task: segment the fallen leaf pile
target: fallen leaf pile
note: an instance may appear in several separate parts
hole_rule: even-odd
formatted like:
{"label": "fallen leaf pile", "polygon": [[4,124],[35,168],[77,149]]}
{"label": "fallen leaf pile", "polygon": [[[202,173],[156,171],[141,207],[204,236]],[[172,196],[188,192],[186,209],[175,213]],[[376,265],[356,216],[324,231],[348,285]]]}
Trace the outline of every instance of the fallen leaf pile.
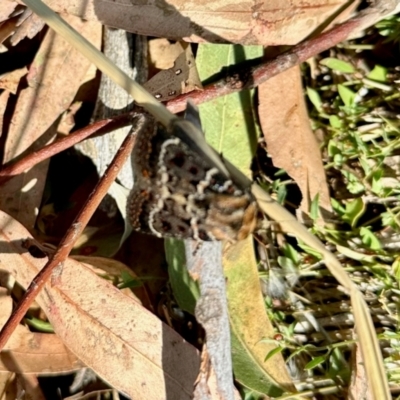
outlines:
{"label": "fallen leaf pile", "polygon": [[[236,399],[251,392],[275,398],[296,391],[279,346],[279,336],[267,310],[260,283],[260,265],[275,266],[279,254],[274,254],[274,243],[287,244],[282,232],[275,230],[273,237],[263,234],[236,244],[207,243],[202,245],[160,239],[131,232],[126,219],[126,199],[132,184],[132,175],[126,179],[121,175],[75,244],[72,254],[57,268],[0,354],[0,400],[64,398],[69,399],[128,397],[134,399]],[[158,2],[130,0],[45,0],[47,4],[98,50],[105,50],[105,29],[116,28],[131,46],[107,49],[116,60],[124,59],[127,74],[140,82],[161,103],[189,93],[205,91],[206,84],[225,74],[234,80],[234,64],[262,62],[266,46],[293,45],[348,17],[356,6],[347,9],[345,1],[273,2],[214,1]],[[0,146],[3,165],[7,166],[86,126],[100,115],[104,119],[127,114],[133,107],[127,93],[118,94],[82,53],[47,26],[19,0],[0,0]],[[1,185],[0,194],[0,328],[6,323],[29,284],[47,262],[122,142],[130,121],[128,117],[124,129],[116,135],[98,136],[30,167]],[[251,179],[257,150],[264,142],[275,168],[283,168],[302,194],[297,206],[298,217],[309,216],[313,200],[318,197],[320,208],[331,213],[331,201],[317,139],[311,128],[304,98],[299,66],[295,66],[254,89],[214,98],[198,108],[208,144]],[[71,377],[65,389],[59,382],[56,390],[48,394],[42,379],[62,375]],[[350,389],[355,393],[364,391],[365,370],[354,367],[358,374]],[[360,363],[360,352],[356,350],[354,364]],[[124,166],[131,173],[130,162]],[[133,36],[128,32],[152,38]]]}

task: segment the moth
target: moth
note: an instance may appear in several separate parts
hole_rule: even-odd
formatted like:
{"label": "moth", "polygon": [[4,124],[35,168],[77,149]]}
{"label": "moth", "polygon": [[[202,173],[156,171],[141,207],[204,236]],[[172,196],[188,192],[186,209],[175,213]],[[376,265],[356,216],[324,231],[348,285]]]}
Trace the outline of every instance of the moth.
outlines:
{"label": "moth", "polygon": [[182,239],[191,239],[200,241],[225,240],[232,242],[246,238],[255,229],[258,210],[255,199],[250,190],[251,183],[207,144],[201,131],[197,109],[189,103],[185,119],[175,119],[166,130],[151,118],[147,118],[144,128],[137,134],[136,143],[132,154],[135,183],[128,199],[127,212],[133,229],[160,237],[172,237]]}

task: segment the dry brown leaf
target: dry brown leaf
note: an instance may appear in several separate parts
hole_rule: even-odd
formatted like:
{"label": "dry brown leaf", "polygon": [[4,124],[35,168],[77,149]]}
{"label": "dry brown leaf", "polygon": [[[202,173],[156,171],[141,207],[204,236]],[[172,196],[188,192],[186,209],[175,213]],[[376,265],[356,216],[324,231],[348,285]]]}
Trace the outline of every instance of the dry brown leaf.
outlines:
{"label": "dry brown leaf", "polygon": [[[200,363],[198,351],[181,338],[178,334],[133,300],[74,260],[68,259],[63,266],[62,271],[55,272],[53,284],[48,283],[38,297],[37,301],[45,312],[55,331],[69,349],[75,353],[82,361],[116,389],[134,398],[164,399],[169,398],[180,400],[191,398]],[[0,262],[3,268],[13,275],[22,286],[26,287],[34,276],[43,266],[46,260],[33,258],[21,244],[31,236],[24,227],[4,213],[0,213],[0,239],[2,247],[0,251]]]}
{"label": "dry brown leaf", "polygon": [[0,372],[11,372],[27,374],[39,374],[47,375],[73,372],[85,366],[75,355],[68,351],[62,341],[56,335],[30,332],[26,327],[19,325],[2,352],[2,356],[0,360]]}
{"label": "dry brown leaf", "polygon": [[10,41],[13,46],[15,46],[22,40],[26,38],[32,38],[39,32],[43,29],[44,25],[44,21],[29,9],[25,9],[23,13],[19,18],[15,32]]}
{"label": "dry brown leaf", "polygon": [[18,69],[4,75],[0,77],[0,87],[1,89],[5,89],[14,94],[16,94],[18,86],[22,77],[26,75],[28,71],[26,67],[25,67]]}
{"label": "dry brown leaf", "polygon": [[267,2],[258,0],[254,3],[237,0],[201,1],[195,0],[189,1],[171,0],[167,2],[160,2],[136,0],[120,0],[111,2],[107,0],[45,0],[57,12],[67,12],[88,19],[98,19],[103,24],[143,35],[162,37],[178,40],[182,38],[187,41],[200,42],[227,42],[244,44],[283,45],[295,44],[309,35],[322,23],[346,3],[344,0],[311,0],[306,3],[300,1],[284,2],[278,0]]}
{"label": "dry brown leaf", "polygon": [[[74,102],[69,108],[62,116],[60,121],[57,127],[57,132],[60,136],[69,134],[74,126],[75,126],[75,116],[77,112],[81,109],[82,103],[83,102]],[[84,84],[83,82],[82,85]]]}
{"label": "dry brown leaf", "polygon": [[7,20],[0,24],[0,44],[2,43],[15,32],[18,20],[19,20],[19,16],[17,16]]}
{"label": "dry brown leaf", "polygon": [[6,90],[1,93],[0,94],[0,131],[3,131],[4,114],[6,110],[7,105],[10,94],[10,92]]}
{"label": "dry brown leaf", "polygon": [[121,277],[121,273],[125,272],[129,274],[133,277],[137,277],[130,268],[121,262],[110,258],[94,256],[89,256],[75,255],[71,257],[77,261],[85,264],[89,266],[97,274],[105,272],[109,275],[119,278]]}
{"label": "dry brown leaf", "polygon": [[[24,349],[21,349],[20,344],[24,348],[34,346],[38,343],[28,341],[33,334],[25,327],[20,325],[16,331],[12,341],[11,346],[16,347],[16,352],[13,352],[10,347],[10,343],[2,350],[0,360],[0,399],[13,399],[20,398],[20,393],[24,391],[26,398],[34,400],[44,400],[43,394],[39,386],[36,376],[32,375],[27,375],[20,362],[26,362]],[[6,288],[0,287],[0,329],[11,314],[12,308],[12,299]],[[22,341],[21,333],[25,333]],[[48,368],[48,362],[46,362],[46,368]],[[33,360],[34,364],[36,364],[36,360]]]}
{"label": "dry brown leaf", "polygon": [[[28,87],[21,91],[9,129],[5,146],[4,161],[9,161],[27,150],[35,150],[41,147],[56,134],[53,124],[68,107],[73,99],[90,64],[87,59],[52,31],[48,31],[39,51],[31,65],[27,79]],[[35,223],[37,208],[40,204],[47,170],[48,163],[44,162],[19,176],[14,178],[2,186],[2,195],[0,199],[0,208],[12,215],[31,229]],[[86,37],[90,41],[98,46],[101,38],[101,26],[94,22],[83,22],[75,17],[68,16],[67,21]]]}
{"label": "dry brown leaf", "polygon": [[11,0],[2,0],[1,6],[0,9],[0,22],[7,20],[16,7],[17,5],[17,3]]}
{"label": "dry brown leaf", "polygon": [[190,46],[187,46],[186,49],[181,52],[174,62],[172,68],[166,69],[161,71],[154,76],[147,82],[143,86],[159,100],[162,101],[167,101],[172,99],[181,94],[184,94],[197,89],[202,89],[202,86],[196,66],[195,60]]}
{"label": "dry brown leaf", "polygon": [[[183,45],[179,42],[172,43],[168,40],[164,38],[153,39],[148,41],[148,47],[149,69],[153,68],[158,70],[162,70],[172,68],[176,59],[182,53],[184,49]],[[155,74],[150,74],[151,76]]]}
{"label": "dry brown leaf", "polygon": [[14,400],[18,399],[41,400],[46,400],[40,388],[37,378],[33,375],[24,375],[5,372],[0,372],[0,400]]}
{"label": "dry brown leaf", "polygon": [[14,373],[4,372],[0,372],[0,400],[14,400],[18,398],[17,392],[16,377]]}
{"label": "dry brown leaf", "polygon": [[0,287],[0,326],[3,326],[11,314],[12,310],[12,299],[8,293],[7,289]]}
{"label": "dry brown leaf", "polygon": [[39,385],[38,379],[35,375],[29,374],[18,374],[16,376],[17,386],[19,393],[16,399],[42,400],[46,400],[46,399]]}
{"label": "dry brown leaf", "polygon": [[[19,325],[2,351],[0,361],[0,373],[11,372],[21,374],[48,374],[71,372],[83,367],[82,362],[66,349],[61,340],[55,335],[30,332],[26,326]],[[11,314],[12,310],[12,299],[5,288],[0,287],[0,327],[2,327]]]}
{"label": "dry brown leaf", "polygon": [[301,205],[301,210],[308,214],[310,210],[311,201],[319,194],[319,206],[328,211],[331,209],[329,193],[327,185],[318,142],[311,129],[304,98],[299,67],[294,67],[259,86],[259,110],[260,122],[267,145],[268,153],[271,157],[275,166],[284,169],[294,180],[300,188],[303,198]]}
{"label": "dry brown leaf", "polygon": [[[101,276],[102,273],[120,280],[123,272],[131,276],[132,279],[136,278],[139,279],[135,273],[127,266],[121,262],[113,259],[103,257],[77,256],[73,256],[72,258],[84,264],[93,270],[93,272]],[[144,286],[140,286],[132,289],[127,288],[121,289],[121,292],[139,302],[148,309],[151,309],[150,305],[151,303],[149,296]]]}

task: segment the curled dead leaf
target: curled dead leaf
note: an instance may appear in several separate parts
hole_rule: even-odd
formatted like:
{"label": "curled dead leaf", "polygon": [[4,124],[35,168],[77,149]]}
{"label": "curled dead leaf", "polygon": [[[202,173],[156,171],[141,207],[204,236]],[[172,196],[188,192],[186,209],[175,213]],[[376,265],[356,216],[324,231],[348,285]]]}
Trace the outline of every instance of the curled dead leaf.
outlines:
{"label": "curled dead leaf", "polygon": [[343,7],[345,1],[327,0],[329,1],[311,0],[305,4],[300,1],[282,2],[278,0],[267,2],[263,1],[245,2],[239,0],[223,1],[186,1],[172,0],[166,1],[118,0],[113,2],[111,8],[108,0],[45,0],[54,11],[73,14],[88,20],[96,19],[105,25],[143,35],[161,37],[177,40],[182,39],[193,42],[227,43],[273,45],[288,45],[295,44],[308,36],[333,14]]}

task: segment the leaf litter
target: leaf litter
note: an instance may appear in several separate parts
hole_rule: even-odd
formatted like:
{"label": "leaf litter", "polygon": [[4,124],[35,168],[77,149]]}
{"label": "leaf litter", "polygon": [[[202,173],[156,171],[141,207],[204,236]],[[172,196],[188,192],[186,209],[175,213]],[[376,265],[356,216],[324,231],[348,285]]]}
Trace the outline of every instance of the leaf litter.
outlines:
{"label": "leaf litter", "polygon": [[[126,365],[118,366],[119,361],[113,357],[111,362],[110,360],[104,361],[100,354],[95,354],[95,350],[98,350],[98,345],[101,344],[104,354],[108,355],[112,354],[116,348],[122,348],[125,346],[132,346],[133,350],[137,350],[136,343],[132,345],[127,338],[120,339],[119,335],[123,337],[123,333],[120,333],[127,327],[123,325],[127,323],[123,316],[119,314],[127,313],[128,319],[131,318],[130,322],[134,320],[140,322],[142,321],[136,314],[134,315],[132,310],[127,311],[129,307],[132,307],[131,303],[123,297],[124,300],[111,305],[103,305],[109,302],[108,297],[108,291],[110,288],[113,298],[114,293],[114,289],[111,289],[112,286],[107,286],[106,285],[107,289],[102,285],[96,276],[93,272],[89,273],[84,269],[78,269],[80,268],[85,268],[79,264],[75,263],[70,259],[66,264],[65,276],[71,281],[65,287],[61,285],[61,289],[56,284],[56,288],[52,287],[47,288],[47,298],[42,296],[40,301],[42,306],[48,313],[48,317],[53,324],[56,328],[57,333],[59,337],[52,336],[56,341],[55,348],[60,345],[60,352],[64,351],[65,354],[68,354],[65,349],[61,350],[63,348],[61,342],[59,339],[60,337],[68,347],[73,349],[74,353],[78,355],[80,359],[84,361],[88,365],[89,365],[101,376],[106,380],[113,384],[113,386],[117,388],[121,391],[130,394],[132,393],[140,396],[143,395],[143,392],[134,392],[135,388],[130,387],[126,390],[128,386],[127,384],[128,378],[124,383],[124,380],[117,376],[117,372],[108,370],[107,368],[103,369],[101,364],[106,362],[112,364],[117,363],[116,371],[120,368],[121,374]],[[247,264],[250,259],[253,266],[252,276],[247,283],[251,282],[253,288],[245,290],[244,296],[240,298],[241,291],[246,287],[244,283],[238,285],[237,289],[234,288],[234,284],[228,291],[228,299],[231,295],[232,300],[239,301],[239,305],[244,306],[244,309],[241,316],[241,313],[233,311],[230,315],[232,320],[233,320],[240,316],[244,319],[236,325],[235,325],[234,321],[231,321],[231,327],[233,335],[233,340],[234,344],[233,349],[237,352],[236,357],[244,348],[244,353],[248,353],[242,356],[243,358],[239,357],[239,364],[242,363],[235,371],[235,373],[238,377],[238,381],[246,387],[259,392],[266,393],[270,390],[271,384],[275,379],[280,380],[282,379],[286,382],[288,382],[287,378],[287,374],[286,370],[282,370],[281,372],[271,371],[269,367],[265,367],[263,357],[267,355],[272,349],[276,348],[276,342],[267,344],[267,342],[262,342],[264,338],[263,335],[271,337],[273,334],[272,326],[266,316],[263,306],[262,298],[259,293],[256,293],[257,289],[256,289],[258,280],[257,277],[257,260],[254,259],[253,248],[251,244],[247,252],[240,254],[245,257]],[[33,131],[33,138],[28,135],[27,138],[27,143],[24,147],[25,149],[31,146],[35,139],[39,134],[44,132],[50,126],[52,122],[57,120],[57,119],[62,113],[66,111],[80,85],[79,79],[83,80],[80,74],[82,72],[81,70],[79,74],[79,78],[76,75],[77,67],[69,66],[67,61],[64,70],[71,73],[70,75],[66,74],[66,79],[58,86],[54,86],[54,92],[58,92],[58,93],[62,99],[64,95],[68,100],[63,103],[61,108],[58,104],[56,98],[53,98],[46,93],[43,98],[39,103],[37,112],[39,117],[36,117],[39,122],[35,122],[34,113],[32,119],[32,123],[33,127],[37,126],[37,132]],[[308,158],[304,156],[308,153],[304,150],[306,146],[298,146],[293,142],[291,140],[291,136],[288,140],[286,135],[282,137],[278,136],[277,148],[284,147],[289,143],[294,144],[293,149],[294,147],[295,157],[296,158],[295,163],[300,162],[298,159],[303,160],[305,159],[309,164],[305,172],[303,172],[297,177],[291,174],[294,173],[290,170],[290,166],[284,167],[286,166],[282,165],[291,176],[302,189],[301,190],[304,198],[307,198],[308,202],[302,204],[303,209],[302,210],[307,213],[311,206],[316,193],[322,193],[322,198],[320,195],[319,201],[319,205],[328,208],[329,206],[329,197],[327,194],[327,190],[323,172],[321,165],[320,160],[312,160],[312,157]],[[14,252],[16,248],[16,243],[21,241],[30,235],[28,232],[23,230],[25,229],[15,221],[7,219],[2,220],[7,222],[6,224],[4,221],[4,227],[11,229],[15,232],[16,236],[11,236],[13,237],[10,249],[13,249]],[[269,105],[266,100],[266,94],[263,95],[261,88],[259,92],[260,96],[260,104],[259,113],[264,115],[273,109],[276,104],[280,105],[287,100],[283,95],[282,102],[276,101],[276,97],[272,97],[272,101]],[[227,264],[226,269],[229,282],[231,280],[236,283],[240,281],[240,268],[234,273],[229,271],[233,266],[229,264],[229,252],[234,253],[235,248],[231,249],[227,249],[224,255],[224,263]],[[159,379],[164,379],[164,372],[160,373],[164,367],[164,363],[163,365],[159,362],[158,366],[158,370],[151,368],[149,373],[149,377],[154,379],[154,388],[150,388],[156,390],[161,390],[159,393],[165,393],[160,388],[159,382],[164,382],[163,380],[157,381]],[[299,118],[302,124],[293,125],[289,126],[285,135],[293,130],[293,126],[297,127],[301,126],[302,127],[297,129],[303,133],[308,131],[308,135],[310,133],[310,129],[307,126],[307,118],[305,117],[304,108],[303,111],[297,114],[297,110],[294,114],[295,118]],[[24,265],[26,269],[26,265],[35,264],[34,260],[30,260],[28,255],[26,253],[22,254],[23,251],[20,247],[21,254],[17,256],[22,258],[23,260],[15,264],[16,258],[9,259],[13,261],[8,261],[8,258],[4,258],[5,261],[7,261],[7,265],[13,265],[11,264],[20,265]],[[29,17],[24,21],[27,21],[24,30],[20,29],[20,36],[21,38],[27,35],[30,36],[34,35],[34,33],[29,34],[29,32],[35,32],[34,27],[37,25]],[[328,357],[316,357],[315,359],[308,363],[306,367],[310,370],[319,366],[328,359]],[[139,309],[134,308],[135,311],[142,315],[143,320],[147,323],[151,320],[155,325],[151,325],[153,327],[157,325],[156,318],[153,322],[153,317],[142,308],[139,308],[140,312],[136,311]],[[350,92],[344,92],[348,89],[344,88],[345,89],[341,89],[342,97],[349,93],[352,100],[348,100],[349,98],[348,96],[342,99],[347,107],[351,107],[354,103],[355,96]],[[32,196],[31,202],[27,204],[28,209],[32,210],[39,207],[40,199],[43,197],[41,190],[36,199]],[[344,361],[334,352],[329,356],[329,361],[332,366],[340,367],[341,363]],[[257,305],[256,309],[253,313],[249,313],[245,305],[247,300],[253,300],[256,295],[258,300],[255,302]],[[34,219],[29,220],[29,214],[25,217],[20,217],[20,222],[22,222],[25,227],[32,229],[33,227]],[[190,394],[190,383],[192,379],[193,373],[189,379],[184,375],[181,376],[182,380],[188,379],[188,382],[181,382],[178,378],[177,381],[186,388],[185,391]],[[272,301],[275,302],[276,310],[280,307],[284,308],[289,306],[282,300],[276,301],[278,300],[271,299],[267,296],[265,297],[268,307],[268,301]],[[187,351],[191,354],[191,361],[195,366],[199,362],[199,358],[197,353],[194,349],[189,347],[191,350]],[[92,340],[88,343],[86,343],[84,338],[78,334],[79,331],[84,331],[86,328],[86,332],[90,332]],[[264,135],[273,130],[274,124],[267,125],[263,124],[263,118],[260,117]],[[279,266],[282,268],[287,268],[289,256],[290,255],[286,254],[286,260],[281,256],[278,260]],[[151,300],[151,296],[157,292],[147,293],[147,307],[154,309],[154,301]],[[18,127],[18,124],[23,124],[23,118],[27,119],[26,114],[21,113],[20,117],[16,112],[16,127]],[[73,266],[74,270],[85,271],[77,274],[79,276],[75,277],[73,273],[69,274],[68,265],[69,262]],[[294,109],[296,109],[296,104],[298,104],[300,98],[299,94],[301,94],[301,89],[298,87],[296,91],[294,91],[295,95],[297,96],[293,103],[294,105]],[[257,386],[259,382],[257,384],[252,382],[253,378],[258,376],[259,373],[261,380],[265,378],[265,381],[263,382],[264,386]],[[328,297],[331,296],[331,298],[340,298],[340,294],[337,292],[331,293],[329,284],[325,289],[329,288],[327,291]],[[28,272],[25,272],[23,278],[21,278],[25,285],[27,284],[33,275],[32,271],[29,276]],[[134,376],[129,376],[129,379],[137,379],[137,385],[140,385],[140,380],[142,376],[147,378],[145,373]],[[94,293],[104,293],[104,296],[99,299],[101,300],[106,301],[106,303],[99,304],[99,300],[94,298]],[[271,365],[274,365],[274,363],[280,364],[282,362],[277,363],[278,358],[277,357],[281,355],[275,354],[271,360]],[[314,146],[315,150],[307,149],[311,156],[317,156],[317,151],[316,146]],[[252,375],[248,376],[244,373],[241,378],[242,371],[249,370],[250,368],[254,368],[252,371]],[[7,103],[9,95],[5,89],[1,95]],[[285,242],[282,236],[280,236],[278,232],[275,232],[276,236],[274,240]],[[35,173],[37,178],[44,179],[45,171]],[[30,367],[28,362],[27,364],[21,364],[23,365],[24,372],[30,371],[31,365]],[[217,149],[224,152],[224,156],[228,152],[225,146],[219,147],[217,145]],[[76,315],[77,310],[78,308],[78,316],[77,321],[71,323],[72,315]],[[329,65],[333,68],[337,68],[337,65],[344,65],[339,63],[333,63],[330,61]],[[14,269],[8,269],[9,271],[17,276],[20,276],[21,272],[16,273],[14,265]],[[91,349],[87,355],[81,355],[86,352],[88,347],[85,348],[85,351],[82,350],[85,344]],[[118,335],[118,340],[114,342],[115,338],[110,339],[110,331],[114,335]],[[257,332],[256,326],[264,326],[266,330]],[[160,351],[160,342],[153,345],[154,349]],[[80,325],[80,328],[77,328],[69,332],[69,328],[75,325]],[[271,156],[278,165],[280,161],[279,157]],[[135,356],[128,356],[121,361],[128,362],[128,359],[135,358]],[[315,173],[321,178],[317,180],[317,186],[315,187],[312,185],[316,183],[315,177]],[[74,294],[72,297],[71,293],[75,291],[77,287],[82,293]],[[114,315],[110,316],[109,314],[113,314],[114,307],[122,309],[114,312],[119,316]],[[139,363],[140,367],[146,369],[148,367],[143,367],[148,360]],[[65,366],[65,367],[58,366],[54,369],[60,368],[60,372],[64,367],[66,372],[69,367]],[[51,78],[51,69],[49,77],[50,75],[49,82],[56,82],[55,78]],[[72,83],[76,77],[76,83],[74,87],[69,86],[71,81]],[[270,144],[273,143],[269,137],[267,142],[271,149],[273,146]],[[48,110],[45,108],[41,109],[40,107],[46,105],[52,105]],[[37,338],[44,334],[34,333],[28,333],[31,335],[36,335]],[[302,143],[309,143],[310,139],[306,139],[302,138]],[[94,283],[93,286],[88,286],[87,283],[93,279]],[[17,104],[16,109],[19,113],[21,108],[25,108]],[[21,346],[20,351],[26,351],[28,355],[30,350],[24,350],[22,343]],[[243,365],[243,361],[248,357],[249,359],[248,364]],[[35,67],[36,69],[34,62],[30,69],[30,74],[35,71],[31,68]],[[145,359],[147,358],[153,361],[151,355],[145,355]],[[349,336],[346,337],[352,338],[352,331],[347,331]],[[92,302],[89,307],[89,311],[86,311],[86,305],[91,302]],[[258,344],[254,347],[259,347],[259,349],[255,350],[251,347],[256,343]],[[40,374],[40,362],[38,370],[32,373]],[[364,375],[360,375],[359,380],[365,380]],[[4,241],[6,242],[10,240],[9,234],[7,232],[7,239]],[[20,40],[16,37],[13,39],[15,40],[14,45]],[[318,337],[317,332],[321,333],[319,327],[314,337]],[[20,90],[19,95],[22,99],[23,90]],[[76,337],[72,338],[71,332],[75,334],[77,332]],[[33,94],[31,98],[35,99],[37,96],[37,94]],[[143,321],[143,330],[139,333],[143,334],[145,324]],[[259,365],[260,367],[259,371],[256,372],[256,366]],[[271,375],[273,375],[274,373],[278,374],[271,380]],[[86,318],[88,315],[81,315],[81,314],[89,313],[90,318]],[[50,343],[44,344],[50,348],[52,345]],[[364,390],[362,389],[357,389],[354,385],[352,390]],[[66,10],[68,6],[67,2],[64,2],[65,7]],[[299,265],[299,259],[293,261]],[[17,186],[17,193],[22,185]],[[354,352],[358,358],[359,351]],[[9,16],[12,11],[12,7],[10,6]],[[312,321],[311,317],[307,315],[308,320]],[[26,332],[23,341],[28,337]],[[211,132],[211,128],[207,128],[206,131]],[[149,328],[148,331],[149,335],[152,329],[153,328]],[[252,329],[247,328],[246,324],[252,327]],[[30,216],[34,215],[30,210],[29,212]],[[94,260],[94,263],[101,262],[98,260]],[[281,127],[281,123],[274,123]],[[117,321],[115,320],[121,317],[121,321]],[[238,327],[240,332],[237,336],[237,331]],[[258,358],[255,363],[253,357]],[[349,249],[348,253],[349,255],[351,251],[355,251]],[[92,290],[93,294],[93,298],[90,296]],[[288,44],[291,39],[286,39]],[[24,188],[29,191],[29,186]],[[67,358],[63,361],[67,361],[68,356],[63,356]],[[57,67],[51,67],[56,71]],[[285,244],[287,250],[289,248],[287,244]],[[306,325],[302,319],[303,325],[304,327]],[[323,323],[319,319],[318,324]],[[282,157],[283,162],[285,161],[285,157]],[[83,341],[80,343],[75,343],[81,340]],[[131,380],[130,383],[135,382],[135,380]],[[56,58],[61,56],[59,55],[55,55]],[[332,289],[335,285],[332,282]],[[97,309],[98,310],[92,310],[92,307]],[[296,318],[301,318],[296,315],[294,314]],[[277,318],[276,314],[272,319]],[[337,243],[337,240],[333,240],[333,242]],[[80,311],[82,307],[85,311]],[[106,327],[101,327],[102,323]],[[347,330],[342,330],[343,334]],[[80,365],[78,360],[76,365]],[[348,68],[345,72],[349,73]],[[267,89],[264,90],[268,91],[268,86],[266,85]],[[265,112],[262,111],[265,106]],[[229,279],[230,273],[233,273]],[[52,292],[54,291],[58,292],[55,294]],[[93,311],[93,317],[90,313]],[[45,356],[42,361],[45,362]],[[55,47],[60,48],[60,46],[58,45]],[[80,62],[85,63],[82,59]],[[6,107],[4,104],[3,111]],[[91,7],[90,3],[87,7]],[[76,65],[80,65],[77,61]],[[288,102],[289,108],[291,104]],[[305,107],[301,105],[297,107]],[[13,202],[13,206],[17,203]],[[322,303],[326,303],[325,299]],[[260,319],[260,315],[264,317]],[[322,340],[320,336],[318,340]],[[31,357],[35,358],[35,354]],[[53,361],[55,365],[57,361]],[[57,108],[52,106],[57,105]],[[23,232],[18,235],[18,232]],[[286,339],[290,336],[285,336]],[[198,367],[194,367],[193,370],[194,370]],[[145,390],[150,389],[145,387]],[[128,391],[133,389],[133,392]],[[106,313],[103,311],[107,309]],[[297,335],[300,334],[298,330]],[[179,355],[183,358],[185,356]],[[173,385],[177,384],[175,381]],[[52,128],[54,133],[55,129]],[[34,107],[32,111],[35,111]],[[302,293],[306,295],[308,293]],[[141,307],[138,304],[137,307]],[[243,321],[247,321],[244,324]],[[176,338],[180,338],[177,335]],[[235,356],[234,358],[234,364],[235,362]],[[283,383],[281,380],[281,386]],[[94,288],[91,290],[90,287]],[[172,397],[175,398],[180,398],[178,397]],[[12,3],[7,1],[7,3]],[[36,28],[37,30],[41,28]],[[239,264],[237,262],[237,267]],[[57,7],[57,4],[54,5]],[[28,120],[31,122],[31,119]],[[113,331],[116,330],[116,333]],[[278,86],[280,85],[278,82]],[[45,119],[43,115],[46,117]],[[22,282],[19,280],[21,284]],[[241,301],[238,299],[242,299]],[[238,342],[240,343],[238,346]],[[41,398],[39,394],[39,398]],[[1,25],[0,30],[1,32]],[[185,346],[182,347],[186,348]],[[181,353],[184,354],[185,352]],[[176,374],[179,375],[180,373]],[[235,156],[234,159],[235,162]]]}
{"label": "leaf litter", "polygon": [[[37,298],[38,303],[45,311],[57,334],[67,346],[100,376],[122,392],[132,397],[146,393],[151,398],[163,398],[166,388],[177,399],[189,399],[199,366],[199,356],[197,350],[189,344],[170,328],[166,326],[155,316],[103,279],[73,260],[68,260],[62,267],[62,280],[56,285],[49,285]],[[2,226],[6,226],[6,231],[1,231],[3,247],[2,268],[14,275],[20,284],[26,287],[44,264],[44,260],[32,257],[21,245],[30,235],[22,226],[3,213],[1,217]]]}

